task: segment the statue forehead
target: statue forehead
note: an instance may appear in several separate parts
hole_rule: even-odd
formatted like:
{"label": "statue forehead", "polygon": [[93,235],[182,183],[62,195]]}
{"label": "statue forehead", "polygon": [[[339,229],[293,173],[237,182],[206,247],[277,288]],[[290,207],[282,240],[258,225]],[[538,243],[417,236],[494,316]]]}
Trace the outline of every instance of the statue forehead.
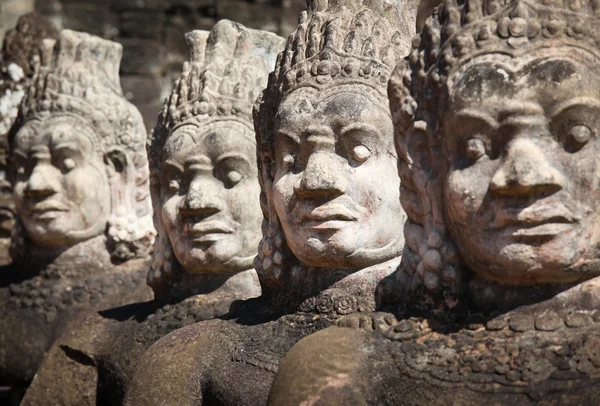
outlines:
{"label": "statue forehead", "polygon": [[[204,125],[200,124],[187,124],[180,126],[174,130],[167,140],[163,149],[164,156],[185,156],[191,152],[200,153],[212,156],[217,156],[227,151],[234,150],[241,153],[255,154],[255,142],[252,129],[248,125],[232,120],[215,122]],[[254,161],[253,155],[251,161]]]}
{"label": "statue forehead", "polygon": [[543,49],[520,55],[491,54],[478,56],[463,64],[460,69],[451,76],[448,81],[448,86],[451,90],[451,94],[456,94],[456,90],[472,87],[481,87],[482,92],[490,93],[504,88],[514,89],[518,87],[522,89],[537,83],[543,83],[549,85],[558,85],[570,79],[582,79],[581,75],[598,71],[598,58],[593,54],[581,49],[573,47],[563,47],[557,48]]}
{"label": "statue forehead", "polygon": [[35,144],[48,143],[57,143],[64,139],[74,143],[83,148],[85,144],[95,147],[95,139],[97,136],[92,128],[86,121],[79,117],[74,115],[52,115],[47,117],[30,120],[26,122],[16,135],[15,142],[17,148],[29,148]]}
{"label": "statue forehead", "polygon": [[[512,57],[505,55],[481,56],[464,65],[453,77],[449,84],[449,99],[451,109],[477,105],[487,109],[491,108],[495,110],[502,107],[498,100],[528,100],[540,103],[542,108],[549,109],[566,98],[584,96],[597,98],[599,83],[595,78],[600,74],[597,64],[597,58],[587,52],[565,47],[561,49],[544,50],[519,57]],[[585,82],[586,86],[582,87],[580,82]]]}
{"label": "statue forehead", "polygon": [[287,95],[280,104],[275,119],[276,124],[280,126],[290,125],[296,121],[317,118],[343,117],[354,118],[364,116],[371,117],[376,110],[389,116],[389,109],[387,105],[387,98],[372,93],[364,86],[357,85],[353,86],[343,85],[334,89],[320,90],[313,88],[301,88]]}

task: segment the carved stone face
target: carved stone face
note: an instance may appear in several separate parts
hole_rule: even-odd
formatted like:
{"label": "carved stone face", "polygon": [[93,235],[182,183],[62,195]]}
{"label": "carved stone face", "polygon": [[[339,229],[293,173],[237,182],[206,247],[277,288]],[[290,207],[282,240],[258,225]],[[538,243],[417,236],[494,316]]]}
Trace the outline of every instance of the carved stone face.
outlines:
{"label": "carved stone face", "polygon": [[176,129],[166,142],[163,153],[164,161],[162,175],[161,217],[176,257],[186,270],[195,273],[236,272],[250,268],[260,240],[260,227],[263,216],[259,204],[260,187],[257,181],[256,150],[253,131],[245,125],[232,121],[215,123],[204,128],[193,125],[185,125]]}
{"label": "carved stone face", "polygon": [[14,193],[17,209],[29,237],[38,246],[69,246],[104,233],[110,212],[110,191],[106,169],[102,156],[95,149],[93,142],[94,130],[76,117],[54,116],[41,121],[31,121],[25,124],[16,135],[13,154],[16,171]]}
{"label": "carved stone face", "polygon": [[308,265],[342,268],[362,267],[378,263],[398,255],[403,247],[402,229],[405,217],[399,202],[400,181],[396,170],[397,160],[393,145],[393,126],[389,114],[384,107],[357,91],[358,86],[351,91],[347,89],[321,94],[313,90],[300,89],[288,96],[279,107],[275,124],[275,141],[276,163],[273,196],[274,205],[290,248],[300,261]]}
{"label": "carved stone face", "polygon": [[584,52],[571,48],[540,51],[530,56],[515,59],[481,57],[471,62],[452,89],[447,111],[443,121],[443,135],[449,158],[445,190],[445,208],[450,230],[464,260],[470,269],[486,278],[508,283],[571,282],[583,276],[575,269],[598,256],[599,224],[600,141],[597,136],[600,125],[600,86],[597,59]]}

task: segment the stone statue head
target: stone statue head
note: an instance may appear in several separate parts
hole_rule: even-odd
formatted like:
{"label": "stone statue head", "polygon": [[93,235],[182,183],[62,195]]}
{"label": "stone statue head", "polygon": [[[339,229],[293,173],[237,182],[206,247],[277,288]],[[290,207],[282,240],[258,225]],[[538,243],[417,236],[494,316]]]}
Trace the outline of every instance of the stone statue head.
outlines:
{"label": "stone statue head", "polygon": [[32,78],[39,60],[39,55],[41,42],[47,38],[56,38],[57,30],[49,19],[33,11],[20,17],[15,28],[7,31],[2,46],[0,61],[0,238],[9,237],[14,223],[14,205],[12,201],[12,190],[7,171],[8,151],[8,134],[17,116],[20,103],[24,95],[25,90]]}
{"label": "stone statue head", "polygon": [[282,49],[284,40],[277,35],[263,31],[249,29],[227,20],[221,20],[209,31],[193,31],[186,35],[190,58],[170,97],[166,101],[148,148],[152,173],[152,194],[155,211],[154,219],[158,234],[149,282],[156,291],[174,281],[181,272],[196,274],[231,274],[250,269],[260,240],[260,225],[262,218],[259,201],[260,188],[257,179],[256,144],[252,122],[252,105],[266,84],[268,74],[273,68],[277,53]]}
{"label": "stone statue head", "polygon": [[264,214],[263,235],[256,264],[263,286],[283,278],[291,281],[301,268],[358,269],[384,262],[400,255],[404,244],[401,232],[405,217],[399,202],[400,181],[397,174],[397,159],[393,144],[393,126],[389,110],[386,86],[391,70],[407,51],[411,33],[410,24],[400,18],[397,7],[382,1],[342,0],[308,1],[308,10],[302,13],[297,30],[289,37],[286,48],[279,56],[275,71],[255,109],[255,126],[257,134],[261,202]]}
{"label": "stone statue head", "polygon": [[399,66],[390,82],[390,97],[395,124],[402,183],[402,202],[409,218],[405,231],[406,247],[403,262],[407,286],[425,285],[426,290],[442,294],[448,306],[454,306],[464,281],[474,277],[504,285],[521,286],[576,283],[599,274],[600,232],[599,181],[600,75],[600,10],[595,2],[500,0],[447,1],[427,22],[420,44],[416,44],[405,66]]}
{"label": "stone statue head", "polygon": [[13,238],[13,256],[31,255],[27,248],[31,246],[49,250],[60,247],[70,247],[103,234],[107,235],[108,248],[114,258],[123,260],[147,252],[153,240],[154,231],[152,227],[147,162],[145,150],[146,134],[141,115],[123,96],[118,76],[122,45],[83,33],[63,30],[57,40],[44,40],[40,65],[25,95],[15,124],[10,135],[12,173],[15,202],[19,218]]}

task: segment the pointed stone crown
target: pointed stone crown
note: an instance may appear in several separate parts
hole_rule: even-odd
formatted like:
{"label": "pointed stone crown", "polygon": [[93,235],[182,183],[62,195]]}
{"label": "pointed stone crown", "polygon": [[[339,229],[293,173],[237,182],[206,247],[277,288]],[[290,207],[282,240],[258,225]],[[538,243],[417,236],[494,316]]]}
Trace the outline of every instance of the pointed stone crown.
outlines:
{"label": "pointed stone crown", "polygon": [[[438,15],[428,21],[424,30],[421,43],[415,45],[409,60],[412,65],[420,64],[426,72],[428,66],[437,65],[437,73],[442,79],[460,67],[462,63],[480,55],[495,53],[515,55],[538,48],[547,47],[573,46],[585,49],[594,54],[600,56],[600,0],[468,0],[464,1],[446,0],[438,11]],[[431,78],[436,82],[440,80],[436,77]]]}
{"label": "pointed stone crown", "polygon": [[307,10],[301,14],[296,31],[289,36],[286,47],[278,60],[274,81],[283,95],[301,87],[308,86],[319,89],[344,83],[361,83],[374,88],[385,94],[386,85],[391,71],[399,60],[407,54],[406,39],[412,35],[408,27],[404,24],[396,7],[381,0],[307,0]]}
{"label": "pointed stone crown", "polygon": [[190,61],[185,63],[181,77],[177,82],[170,98],[166,100],[160,119],[164,126],[171,129],[189,120],[202,120],[212,116],[228,116],[246,121],[252,126],[252,107],[256,99],[265,86],[269,72],[273,69],[277,54],[283,46],[283,38],[265,31],[250,29],[228,20],[221,20],[210,31],[192,31],[185,36],[190,55]]}
{"label": "pointed stone crown", "polygon": [[64,29],[60,34],[58,40],[44,40],[42,47],[41,64],[23,100],[20,113],[23,120],[28,120],[36,116],[61,113],[75,115],[90,123],[100,139],[94,140],[98,152],[104,152],[108,146],[120,145],[134,152],[144,145],[146,134],[141,116],[135,107],[124,98],[119,81],[119,67],[123,49],[120,44],[84,33]]}

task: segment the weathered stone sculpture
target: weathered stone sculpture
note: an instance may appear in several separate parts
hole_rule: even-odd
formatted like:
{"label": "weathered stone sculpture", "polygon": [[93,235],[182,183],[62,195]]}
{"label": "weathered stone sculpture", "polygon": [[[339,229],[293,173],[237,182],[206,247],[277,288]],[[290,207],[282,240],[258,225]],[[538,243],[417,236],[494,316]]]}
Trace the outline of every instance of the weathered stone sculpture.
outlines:
{"label": "weathered stone sculpture", "polygon": [[[362,404],[558,405],[595,404],[600,395],[600,261],[597,194],[600,180],[598,125],[600,56],[600,15],[595,1],[465,1],[447,1],[429,21],[406,66],[400,65],[391,79],[389,93],[394,118],[402,184],[401,199],[409,218],[405,231],[406,245],[401,270],[396,273],[400,304],[396,316],[385,314],[347,318],[336,327],[300,342],[285,360],[271,392],[271,404],[296,404],[311,398],[311,405],[358,401]],[[359,324],[379,331],[370,333],[358,330]],[[317,345],[324,356],[313,355]]]}
{"label": "weathered stone sculpture", "polygon": [[9,137],[15,204],[18,215],[12,238],[12,265],[0,269],[0,378],[2,384],[21,386],[31,380],[46,351],[70,319],[79,311],[111,307],[151,297],[151,291],[143,286],[149,250],[154,239],[148,181],[147,157],[145,151],[146,133],[140,114],[121,94],[118,75],[121,45],[85,34],[64,30],[57,40],[44,40],[40,66],[24,98],[16,121]]}
{"label": "weathered stone sculpture", "polygon": [[46,38],[55,39],[57,35],[56,29],[48,19],[36,13],[30,13],[20,17],[15,29],[8,31],[5,37],[0,55],[0,263],[4,265],[10,262],[9,255],[10,235],[14,220],[14,206],[12,202],[12,191],[7,172],[8,144],[8,133],[17,116],[19,105],[34,74],[36,65],[39,61],[39,51],[42,40]]}
{"label": "weathered stone sculpture", "polygon": [[50,398],[57,403],[75,405],[96,404],[98,399],[111,404],[122,404],[125,385],[142,353],[154,342],[171,331],[190,324],[227,314],[233,301],[260,296],[260,286],[252,263],[259,243],[262,215],[259,201],[260,187],[257,180],[256,145],[252,120],[253,103],[266,84],[269,72],[273,69],[277,54],[283,47],[286,40],[272,33],[250,29],[223,19],[209,31],[193,31],[186,36],[191,58],[170,97],[166,101],[148,149],[152,174],[152,193],[158,234],[149,282],[155,293],[155,300],[101,312],[77,323],[58,339],[37,374],[22,405],[45,405]]}
{"label": "weathered stone sculpture", "polygon": [[294,343],[305,336],[330,325],[343,314],[373,310],[375,306],[375,288],[379,281],[398,267],[404,243],[401,232],[405,218],[399,202],[399,181],[393,142],[393,130],[386,93],[386,84],[392,68],[408,50],[409,24],[399,16],[396,7],[380,1],[336,1],[308,1],[308,11],[302,14],[298,28],[290,37],[255,111],[261,202],[264,214],[263,235],[256,262],[263,293],[261,297],[244,303],[225,320],[208,321],[181,329],[160,340],[145,353],[129,386],[126,401],[129,405],[227,404],[261,405],[266,403],[269,389],[280,360]]}

